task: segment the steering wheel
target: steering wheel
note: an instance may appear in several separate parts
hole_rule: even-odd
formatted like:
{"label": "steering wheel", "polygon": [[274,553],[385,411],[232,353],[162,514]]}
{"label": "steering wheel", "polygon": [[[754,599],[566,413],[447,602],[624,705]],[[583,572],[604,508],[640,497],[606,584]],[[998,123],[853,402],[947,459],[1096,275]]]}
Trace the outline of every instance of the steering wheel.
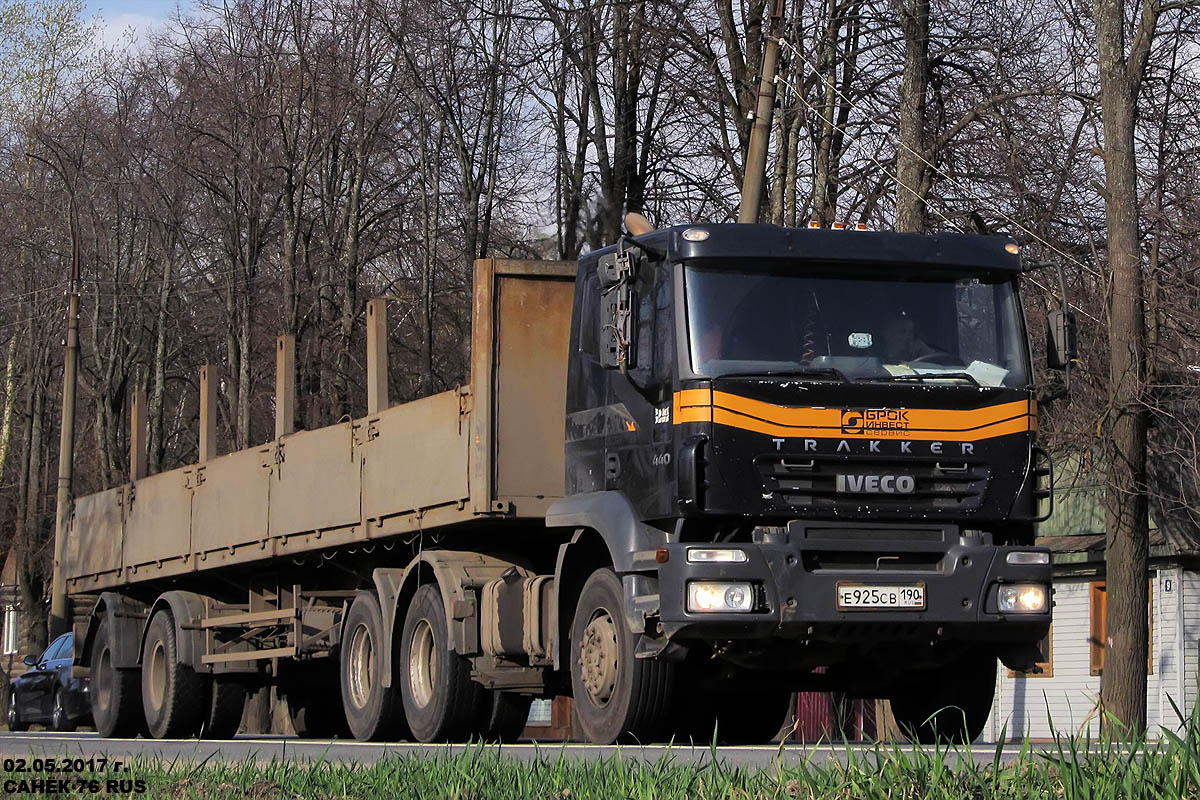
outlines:
{"label": "steering wheel", "polygon": [[908,360],[907,364],[939,364],[947,366],[952,366],[957,362],[961,362],[961,359],[945,351],[934,351],[912,359]]}

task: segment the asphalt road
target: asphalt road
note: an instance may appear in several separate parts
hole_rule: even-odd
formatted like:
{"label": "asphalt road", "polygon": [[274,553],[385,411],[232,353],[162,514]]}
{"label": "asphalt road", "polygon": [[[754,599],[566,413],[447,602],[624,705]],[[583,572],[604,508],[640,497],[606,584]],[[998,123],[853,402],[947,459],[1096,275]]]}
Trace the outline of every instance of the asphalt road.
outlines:
{"label": "asphalt road", "polygon": [[[427,756],[440,752],[457,753],[475,745],[427,745],[400,743],[364,743],[351,740],[309,740],[278,736],[242,736],[225,741],[129,739],[102,739],[95,733],[56,734],[49,732],[14,733],[0,732],[0,757],[104,757],[114,760],[137,757],[196,762],[209,760],[270,762],[276,760],[372,763],[385,756]],[[654,762],[667,755],[678,763],[707,763],[714,757],[711,748],[685,745],[665,746],[603,746],[554,742],[545,744],[528,743],[486,746],[520,761],[569,759],[594,760],[616,757]],[[762,767],[773,765],[779,756],[785,765],[809,760],[820,764],[834,758],[844,763],[851,751],[857,758],[870,753],[874,745],[846,745],[834,746],[787,745],[781,751],[779,746],[719,747],[715,757],[729,766]],[[976,761],[990,763],[995,755],[995,745],[975,745],[969,750]],[[1010,745],[1004,748],[1003,761],[1015,759],[1020,746]]]}

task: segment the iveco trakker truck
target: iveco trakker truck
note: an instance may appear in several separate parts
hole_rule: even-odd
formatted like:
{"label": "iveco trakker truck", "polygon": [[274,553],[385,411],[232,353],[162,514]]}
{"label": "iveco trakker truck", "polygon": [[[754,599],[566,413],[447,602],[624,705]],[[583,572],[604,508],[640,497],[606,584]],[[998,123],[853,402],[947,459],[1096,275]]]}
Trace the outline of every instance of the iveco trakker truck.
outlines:
{"label": "iveco trakker truck", "polygon": [[[104,736],[228,736],[235,733],[248,690],[273,684],[300,734],[436,741],[519,736],[532,698],[571,695],[576,731],[593,742],[718,736],[724,742],[768,741],[778,729],[792,691],[827,690],[890,700],[899,726],[919,740],[974,738],[989,713],[998,660],[1015,670],[1033,670],[1051,618],[1049,552],[1034,545],[1036,525],[1047,505],[1049,460],[1037,446],[1037,390],[1020,295],[1022,260],[1010,239],[722,224],[673,227],[631,236],[574,264],[494,260],[476,262],[470,383],[454,390],[388,407],[385,304],[374,300],[367,310],[369,414],[328,428],[283,434],[263,445],[148,477],[75,501],[64,566],[70,594],[95,599],[89,616],[76,622],[77,669],[90,674],[95,723]],[[1068,312],[1051,311],[1050,366],[1067,364],[1072,330]]]}

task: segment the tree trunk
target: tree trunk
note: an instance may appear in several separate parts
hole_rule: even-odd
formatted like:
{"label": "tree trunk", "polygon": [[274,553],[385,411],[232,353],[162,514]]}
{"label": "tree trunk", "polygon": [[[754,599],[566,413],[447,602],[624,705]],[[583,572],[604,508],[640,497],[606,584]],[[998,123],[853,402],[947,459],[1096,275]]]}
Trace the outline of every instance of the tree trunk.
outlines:
{"label": "tree trunk", "polygon": [[[1104,137],[1105,193],[1108,234],[1107,253],[1112,282],[1109,335],[1110,363],[1110,395],[1106,459],[1107,548],[1106,552],[1107,596],[1105,663],[1101,693],[1104,709],[1125,727],[1120,735],[1137,735],[1145,731],[1148,648],[1148,528],[1146,478],[1147,409],[1144,403],[1146,352],[1143,281],[1137,225],[1137,173],[1134,152],[1135,108],[1141,71],[1135,46],[1132,69],[1126,59],[1124,6],[1122,0],[1095,0],[1095,10]],[[1139,38],[1153,30],[1143,17]]]}
{"label": "tree trunk", "polygon": [[0,414],[0,484],[2,484],[11,438],[11,425],[14,406],[16,386],[16,368],[15,359],[16,353],[17,335],[13,335],[10,339],[6,354],[6,360],[4,384],[3,410]]}
{"label": "tree trunk", "polygon": [[900,16],[905,48],[904,66],[899,104],[899,144],[896,157],[896,213],[895,230],[902,232],[924,232],[927,225],[924,191],[926,176],[926,133],[925,129],[930,25],[930,0],[897,0],[896,5]]}

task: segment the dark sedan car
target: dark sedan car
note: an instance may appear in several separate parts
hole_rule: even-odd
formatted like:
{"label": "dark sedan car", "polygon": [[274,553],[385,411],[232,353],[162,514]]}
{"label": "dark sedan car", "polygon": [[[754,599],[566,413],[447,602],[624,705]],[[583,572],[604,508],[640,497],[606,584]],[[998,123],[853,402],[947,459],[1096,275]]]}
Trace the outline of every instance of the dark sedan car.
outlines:
{"label": "dark sedan car", "polygon": [[73,646],[73,633],[66,633],[54,640],[39,657],[27,656],[25,660],[30,669],[12,681],[7,720],[10,731],[26,731],[31,723],[42,723],[56,731],[71,731],[81,722],[90,717],[90,693],[89,678],[72,676]]}

